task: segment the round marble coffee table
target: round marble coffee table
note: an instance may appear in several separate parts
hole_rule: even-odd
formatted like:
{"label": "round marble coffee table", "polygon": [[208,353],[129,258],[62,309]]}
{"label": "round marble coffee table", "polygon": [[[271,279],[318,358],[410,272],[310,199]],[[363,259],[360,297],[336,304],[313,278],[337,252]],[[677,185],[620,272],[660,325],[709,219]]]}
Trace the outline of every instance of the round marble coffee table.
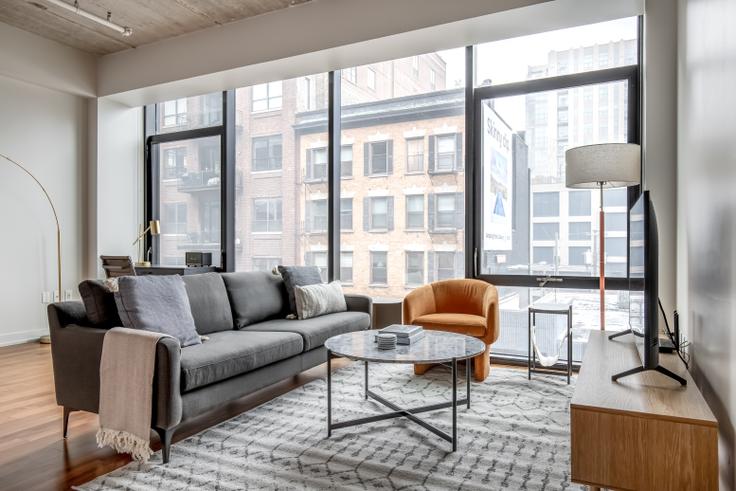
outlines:
{"label": "round marble coffee table", "polygon": [[[411,345],[399,345],[393,350],[379,350],[374,341],[376,330],[342,334],[330,338],[324,343],[327,350],[327,429],[329,438],[333,430],[400,417],[404,417],[428,430],[452,444],[452,451],[457,450],[457,407],[464,404],[470,408],[470,362],[466,363],[466,398],[457,400],[457,362],[475,357],[485,351],[485,345],[478,339],[460,334],[427,330],[423,339]],[[389,401],[369,389],[369,362],[415,364],[450,363],[452,368],[452,401],[410,408],[403,408]],[[389,408],[391,412],[340,422],[332,423],[332,409],[331,392],[332,386],[331,363],[332,357],[343,357],[364,362],[364,399],[371,398]],[[415,415],[419,413],[442,409],[452,407],[452,436]]]}

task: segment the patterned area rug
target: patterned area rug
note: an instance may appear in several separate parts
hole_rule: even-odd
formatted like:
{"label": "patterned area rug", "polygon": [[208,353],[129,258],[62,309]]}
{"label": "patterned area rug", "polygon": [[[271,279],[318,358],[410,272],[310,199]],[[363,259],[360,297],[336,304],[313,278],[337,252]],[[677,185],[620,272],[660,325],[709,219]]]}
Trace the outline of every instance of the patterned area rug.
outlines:
{"label": "patterned area rug", "polygon": [[[487,490],[491,489],[528,490],[582,489],[569,481],[569,400],[573,391],[563,377],[536,375],[529,382],[525,370],[492,368],[490,377],[482,384],[472,383],[471,409],[458,408],[458,452],[452,453],[447,442],[403,418],[333,431],[332,438],[326,439],[326,383],[321,380],[315,381],[172,446],[171,463],[162,466],[159,451],[147,465],[130,464],[80,487],[85,490],[116,489],[161,489],[172,490],[195,489],[229,490],[244,489],[320,489]],[[450,400],[451,380],[449,368],[435,367],[423,376],[414,376],[411,366],[373,364],[370,369],[372,389],[400,405],[408,407]],[[333,377],[333,422],[388,411],[382,405],[362,398],[362,365],[357,363],[336,372]],[[422,415],[445,431],[451,432],[451,409],[446,409]],[[464,391],[464,380],[458,384],[459,399]]]}

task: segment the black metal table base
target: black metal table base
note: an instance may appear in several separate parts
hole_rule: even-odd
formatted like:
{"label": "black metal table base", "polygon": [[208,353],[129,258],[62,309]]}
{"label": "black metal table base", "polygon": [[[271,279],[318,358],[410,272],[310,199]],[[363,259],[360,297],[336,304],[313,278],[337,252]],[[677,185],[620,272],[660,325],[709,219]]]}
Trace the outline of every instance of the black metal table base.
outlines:
{"label": "black metal table base", "polygon": [[[410,408],[403,408],[370,390],[368,384],[368,362],[364,360],[364,399],[370,398],[389,408],[391,412],[339,422],[332,423],[332,385],[331,362],[333,355],[328,349],[327,356],[327,433],[329,438],[333,430],[382,421],[395,418],[404,417],[452,444],[452,452],[457,451],[457,406],[464,405],[470,409],[470,360],[466,360],[466,398],[457,400],[457,359],[452,359],[452,401]],[[452,407],[452,434],[449,434],[415,415],[416,414],[438,410]]]}

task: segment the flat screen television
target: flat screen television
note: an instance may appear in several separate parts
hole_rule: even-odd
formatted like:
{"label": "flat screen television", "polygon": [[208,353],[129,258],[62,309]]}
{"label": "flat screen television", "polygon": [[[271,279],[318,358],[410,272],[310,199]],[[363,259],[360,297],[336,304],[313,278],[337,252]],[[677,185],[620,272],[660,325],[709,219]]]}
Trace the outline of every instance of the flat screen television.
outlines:
{"label": "flat screen television", "polygon": [[628,219],[629,243],[629,329],[608,337],[611,339],[629,333],[633,334],[641,362],[641,366],[613,375],[611,380],[615,381],[620,378],[647,370],[655,370],[672,378],[685,385],[687,381],[659,365],[658,283],[658,233],[656,216],[649,192],[644,191],[629,210]]}
{"label": "flat screen television", "polygon": [[643,367],[647,369],[652,369],[658,366],[659,359],[658,313],[657,309],[658,301],[658,234],[656,217],[648,191],[644,191],[631,208],[629,212],[629,328],[634,336]]}

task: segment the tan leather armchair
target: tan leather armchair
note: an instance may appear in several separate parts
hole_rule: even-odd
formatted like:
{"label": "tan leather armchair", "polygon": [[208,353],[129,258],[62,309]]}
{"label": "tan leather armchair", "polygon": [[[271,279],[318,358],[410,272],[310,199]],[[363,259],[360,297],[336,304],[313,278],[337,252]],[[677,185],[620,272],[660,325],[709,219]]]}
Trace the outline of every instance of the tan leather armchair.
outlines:
{"label": "tan leather armchair", "polygon": [[[480,339],[486,346],[485,352],[473,359],[473,376],[476,381],[483,381],[490,373],[490,346],[498,337],[500,328],[499,317],[498,294],[496,287],[484,281],[472,279],[454,279],[435,282],[415,289],[406,296],[403,302],[403,324],[421,325],[426,329],[466,334]],[[414,368],[415,374],[420,375],[427,371],[432,365],[416,364]]]}

